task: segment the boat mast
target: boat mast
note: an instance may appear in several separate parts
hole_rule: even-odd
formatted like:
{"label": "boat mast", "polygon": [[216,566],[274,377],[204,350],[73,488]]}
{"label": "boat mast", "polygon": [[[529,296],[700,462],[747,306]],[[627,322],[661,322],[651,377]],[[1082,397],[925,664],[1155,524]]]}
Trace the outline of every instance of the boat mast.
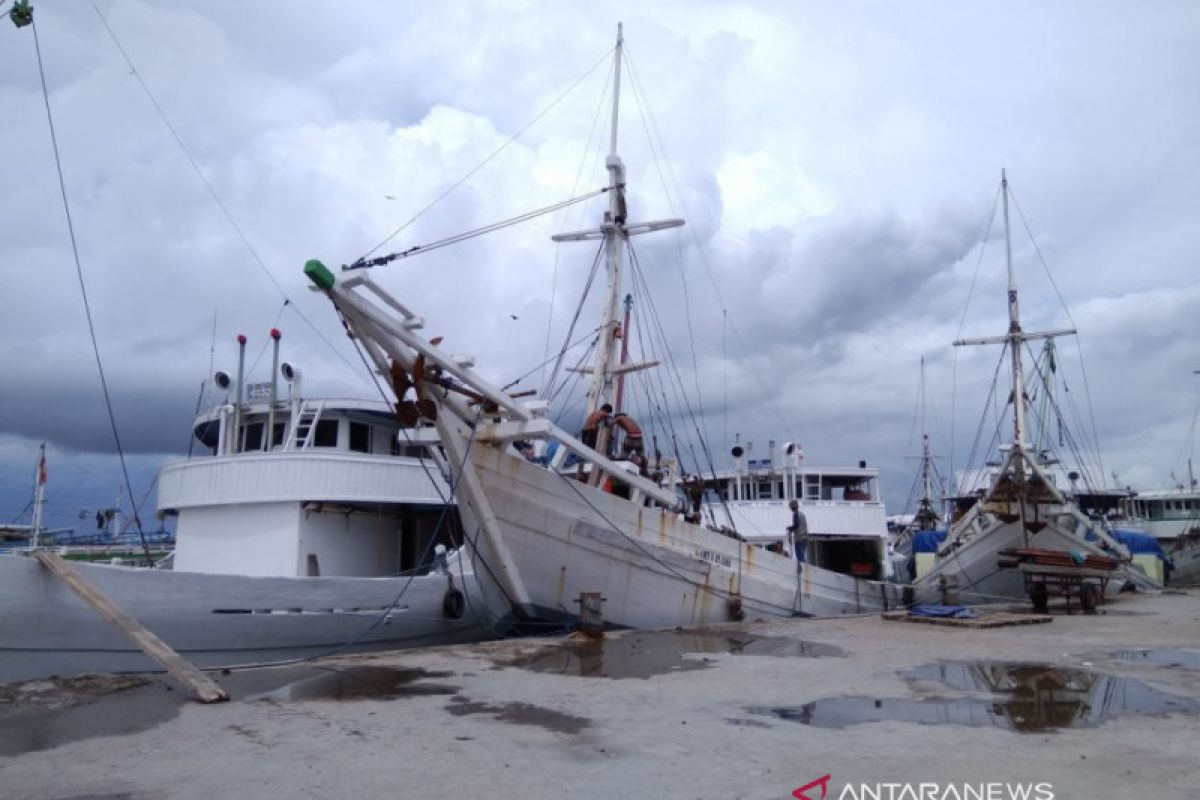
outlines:
{"label": "boat mast", "polygon": [[[925,359],[922,355],[921,362],[920,391],[920,412],[923,443],[922,464],[922,473],[923,495],[916,521],[921,529],[927,529],[932,530],[936,524],[937,516],[933,509],[932,494],[932,457],[926,423]],[[927,521],[930,527],[925,528]]]}
{"label": "boat mast", "polygon": [[[1192,492],[1196,491],[1197,485],[1193,470],[1193,461],[1191,456],[1189,454],[1188,463],[1188,469],[1189,481],[1188,490]],[[1194,370],[1193,375],[1200,375],[1200,370]],[[1194,423],[1193,425],[1192,432],[1193,440],[1194,442]]]}
{"label": "boat mast", "polygon": [[44,497],[47,474],[45,454],[45,445],[43,442],[40,447],[40,454],[37,465],[34,505],[31,522],[31,536],[30,543],[33,548],[39,547],[44,507]]}
{"label": "boat mast", "polygon": [[[1012,380],[1012,396],[1014,411],[1013,447],[1016,452],[1023,455],[1025,447],[1025,418],[1022,362],[1021,351],[1025,338],[1020,325],[1018,296],[1013,265],[1009,219],[1009,198],[1006,171],[1002,169],[1002,184],[1008,288],[1009,331],[1007,336],[1011,350]],[[1023,467],[1018,463],[1013,463],[1019,473],[1023,473]]]}
{"label": "boat mast", "polygon": [[601,403],[601,399],[613,395],[613,366],[619,333],[618,312],[621,284],[621,263],[623,256],[625,234],[623,229],[626,215],[624,165],[617,153],[621,68],[623,48],[623,26],[618,22],[617,41],[614,53],[614,72],[610,151],[606,159],[606,166],[609,176],[609,208],[605,213],[601,229],[604,239],[607,281],[607,293],[600,329],[601,338],[588,395],[586,413],[591,414]]}
{"label": "boat mast", "polygon": [[[589,415],[607,400],[614,400],[614,376],[657,366],[657,362],[630,363],[617,360],[617,341],[622,338],[619,310],[621,291],[621,266],[628,237],[683,226],[682,218],[630,223],[627,219],[624,165],[617,152],[621,63],[623,56],[623,32],[619,22],[614,58],[614,73],[610,152],[607,157],[609,206],[599,228],[553,235],[552,240],[556,242],[603,240],[606,260],[607,290],[599,332],[600,337],[595,364],[590,367],[580,367],[579,372],[591,371],[592,377],[586,401],[585,415]],[[603,449],[605,441],[603,431],[597,447]]]}
{"label": "boat mast", "polygon": [[1030,340],[1051,339],[1058,336],[1076,334],[1074,328],[1028,333],[1023,330],[1020,322],[1018,296],[1013,265],[1009,216],[1009,189],[1006,174],[1002,169],[1002,185],[1008,290],[1009,331],[1001,336],[954,340],[954,346],[969,345],[1004,344],[1011,349],[1013,420],[1013,436],[1010,459],[1014,473],[1019,481],[1023,480],[1027,471],[1037,471],[1036,463],[1028,460],[1026,454],[1026,412],[1024,404],[1024,383],[1021,353],[1023,345]]}
{"label": "boat mast", "polygon": [[[630,332],[632,300],[632,295],[626,294],[624,301],[624,315],[620,353],[620,365],[626,364],[628,359],[628,345]],[[614,406],[614,413],[619,413],[623,411],[623,404],[625,377],[623,372],[616,377],[616,392]]]}

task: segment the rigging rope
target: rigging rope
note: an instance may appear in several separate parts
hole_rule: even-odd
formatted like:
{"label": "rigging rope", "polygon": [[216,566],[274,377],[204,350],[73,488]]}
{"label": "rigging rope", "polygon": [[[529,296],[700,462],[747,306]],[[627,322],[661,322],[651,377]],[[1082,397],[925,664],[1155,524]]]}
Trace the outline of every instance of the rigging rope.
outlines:
{"label": "rigging rope", "polygon": [[348,368],[355,369],[350,361],[296,305],[291,302],[287,293],[252,244],[185,144],[182,138],[151,91],[105,16],[93,0],[92,5],[113,42],[154,109],[206,190],[249,253],[253,261],[285,300],[285,305],[290,305],[301,319],[330,349]]}
{"label": "rigging rope", "polygon": [[[958,327],[954,339],[960,339],[980,272],[983,258],[985,253],[1001,195],[1002,187],[998,187],[993,199],[993,204],[987,218],[987,223],[980,241],[980,250]],[[951,477],[956,473],[954,467],[956,450],[957,402],[957,378],[958,348],[954,347],[952,352],[951,421],[950,462],[949,466]],[[968,460],[968,469],[972,461]]]}
{"label": "rigging rope", "polygon": [[358,259],[360,261],[369,257],[410,226],[450,194],[456,190],[534,125],[594,72],[599,67],[608,60],[613,50],[606,51],[604,56],[599,60],[554,100],[480,163],[461,178],[441,193],[428,204],[417,212],[409,219]]}
{"label": "rigging rope", "polygon": [[[670,161],[665,142],[648,101],[643,105],[644,92],[627,44],[623,52],[625,60],[629,67],[630,82],[637,105],[642,114],[643,124],[667,202],[673,216],[680,216],[686,219],[692,218],[683,194],[679,189],[679,181],[672,170],[664,173],[662,163]],[[690,237],[705,273],[723,312],[727,315],[727,305],[695,226],[691,224],[686,232]],[[773,398],[777,397],[779,392],[768,390],[758,372],[751,373],[759,389],[759,396],[778,420],[782,431],[793,440],[798,438]],[[751,354],[735,324],[729,322],[741,351],[742,357],[749,363]],[[677,247],[682,239],[683,231],[677,234]],[[681,212],[676,212],[676,198]],[[676,190],[673,195],[671,188],[672,184]],[[683,275],[680,255],[681,276]],[[728,445],[728,438],[723,444]]]}
{"label": "rigging rope", "polygon": [[[128,496],[133,497],[132,486],[105,373],[103,366],[78,248],[65,182],[46,80],[37,24],[33,22],[32,27],[41,83],[59,184],[73,256],[98,374]],[[146,560],[151,562],[151,556],[136,506],[133,510],[133,516]]]}
{"label": "rigging rope", "polygon": [[464,241],[524,222],[537,217],[554,212],[585,201],[609,191],[611,187],[605,187],[546,207],[525,213],[512,218],[448,237],[434,242],[428,245],[415,245],[403,251],[368,259],[363,257],[348,265],[343,265],[341,270],[346,271],[382,266],[395,260],[404,259]]}
{"label": "rigging rope", "polygon": [[1100,474],[1104,475],[1103,458],[1100,446],[1098,429],[1095,421],[1094,406],[1092,402],[1089,383],[1082,355],[1082,344],[1078,329],[1062,294],[1041,252],[1036,239],[1033,235],[1010,185],[1009,193],[1020,220],[1033,246],[1035,253],[1055,292],[1072,328],[1076,328],[1075,339],[1080,363],[1081,375],[1084,385],[1097,461],[1100,469]]}
{"label": "rigging rope", "polygon": [[[604,101],[607,95],[612,72],[606,71],[605,82],[599,97],[589,133],[570,192],[573,197],[582,182],[584,169],[591,151]],[[555,247],[549,307],[547,317],[547,327],[543,357],[548,360],[550,343],[553,327],[559,269],[561,260],[562,248]],[[564,214],[558,232],[563,233],[567,227],[569,214]],[[544,370],[539,379],[542,386],[546,386]],[[580,218],[582,227],[582,212]]]}
{"label": "rigging rope", "polygon": [[[602,243],[597,249],[582,293],[564,340],[565,342],[570,341],[582,312],[587,297],[598,273],[599,265],[604,252],[604,247]],[[567,349],[565,344],[559,353],[548,384],[545,386],[552,387],[556,385],[558,378]]]}

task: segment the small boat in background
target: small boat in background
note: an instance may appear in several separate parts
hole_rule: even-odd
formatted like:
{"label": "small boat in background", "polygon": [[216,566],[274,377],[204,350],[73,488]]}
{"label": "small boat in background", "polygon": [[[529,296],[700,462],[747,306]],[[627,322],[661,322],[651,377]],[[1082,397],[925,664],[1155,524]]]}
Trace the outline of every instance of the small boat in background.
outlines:
{"label": "small boat in background", "polygon": [[954,344],[1004,344],[1010,358],[1011,391],[1007,394],[1012,416],[1012,441],[1000,446],[1000,459],[987,469],[968,475],[966,484],[960,482],[948,534],[940,545],[933,566],[914,581],[915,596],[919,602],[935,602],[949,585],[960,597],[977,603],[1024,598],[1029,592],[1029,576],[1001,554],[1018,550],[1060,551],[1080,563],[1090,557],[1118,560],[1118,564],[1104,580],[1110,597],[1128,584],[1140,588],[1158,588],[1162,585],[1133,564],[1129,550],[1113,534],[1106,515],[1111,509],[1104,503],[1093,509],[1088,498],[1106,498],[1110,493],[1075,486],[1076,473],[1070,489],[1058,485],[1049,466],[1053,461],[1038,443],[1030,441],[1027,419],[1031,393],[1049,394],[1047,373],[1054,372],[1053,349],[1048,350],[1044,371],[1035,371],[1033,387],[1027,387],[1023,353],[1027,342],[1074,334],[1074,329],[1031,333],[1021,327],[1008,221],[1009,188],[1006,176],[1001,176],[1008,280],[1007,303],[1010,329],[999,337],[957,340]]}

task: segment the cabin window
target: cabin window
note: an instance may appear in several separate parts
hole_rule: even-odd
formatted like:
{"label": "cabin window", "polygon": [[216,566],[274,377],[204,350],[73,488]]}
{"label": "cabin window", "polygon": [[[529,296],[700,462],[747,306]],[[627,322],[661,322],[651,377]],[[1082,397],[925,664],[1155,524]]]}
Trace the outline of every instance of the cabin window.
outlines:
{"label": "cabin window", "polygon": [[338,441],[338,420],[321,420],[317,423],[314,435],[313,446],[318,447],[337,447]]}
{"label": "cabin window", "polygon": [[262,450],[263,441],[264,423],[260,422],[246,424],[243,429],[244,433],[242,451]]}
{"label": "cabin window", "polygon": [[349,424],[349,449],[357,452],[368,453],[372,450],[370,446],[371,440],[371,427],[364,423],[351,421]]}
{"label": "cabin window", "polygon": [[272,447],[281,446],[284,440],[286,427],[285,423],[278,422],[274,424],[272,436]]}
{"label": "cabin window", "polygon": [[771,499],[773,496],[773,483],[770,481],[759,481],[757,485],[758,493],[758,499]]}

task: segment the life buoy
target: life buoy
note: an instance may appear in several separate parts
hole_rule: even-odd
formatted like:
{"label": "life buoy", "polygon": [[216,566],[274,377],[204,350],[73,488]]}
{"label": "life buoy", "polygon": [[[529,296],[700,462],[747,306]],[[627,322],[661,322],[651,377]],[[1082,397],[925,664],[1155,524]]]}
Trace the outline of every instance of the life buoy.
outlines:
{"label": "life buoy", "polygon": [[443,600],[443,612],[446,617],[456,620],[463,616],[465,609],[465,598],[462,592],[455,588],[450,588],[445,594]]}

